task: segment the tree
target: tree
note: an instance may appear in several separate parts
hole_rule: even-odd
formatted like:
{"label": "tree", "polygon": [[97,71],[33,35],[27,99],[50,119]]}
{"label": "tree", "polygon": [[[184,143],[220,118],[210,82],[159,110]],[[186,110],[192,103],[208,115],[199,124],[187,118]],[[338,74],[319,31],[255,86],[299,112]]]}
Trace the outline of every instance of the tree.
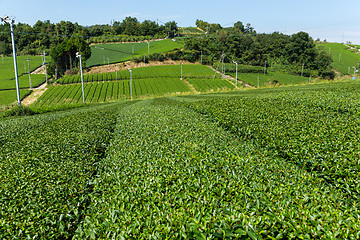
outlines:
{"label": "tree", "polygon": [[53,61],[53,68],[58,68],[60,75],[67,70],[73,70],[73,66],[77,63],[76,56],[76,52],[79,52],[82,56],[83,61],[83,65],[85,65],[86,61],[91,55],[91,50],[87,43],[85,42],[83,38],[79,37],[72,37],[64,40],[55,47],[51,49],[50,55]]}
{"label": "tree", "polygon": [[169,37],[174,37],[176,33],[178,30],[177,23],[174,21],[168,21],[170,22],[166,22],[165,25],[165,29]]}

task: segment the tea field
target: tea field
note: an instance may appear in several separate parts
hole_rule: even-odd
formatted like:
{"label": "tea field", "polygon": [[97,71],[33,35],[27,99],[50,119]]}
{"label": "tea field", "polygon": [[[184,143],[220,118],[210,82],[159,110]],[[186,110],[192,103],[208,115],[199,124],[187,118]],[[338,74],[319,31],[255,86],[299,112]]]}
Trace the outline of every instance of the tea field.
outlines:
{"label": "tea field", "polygon": [[[138,43],[131,43],[97,44],[91,46],[92,55],[86,62],[86,66],[88,67],[100,65],[104,65],[109,63],[113,63],[122,62],[130,60],[135,57],[140,57],[144,55],[148,55],[148,42],[140,42]],[[170,39],[164,39],[166,40],[150,41],[149,48],[149,54],[168,52],[178,48],[182,48],[184,45],[184,41],[174,41]]]}
{"label": "tea field", "polygon": [[[346,75],[350,73],[350,75],[353,75],[354,71],[353,67],[354,67],[358,68],[358,64],[360,61],[360,55],[355,53],[354,51],[359,51],[357,50],[352,50],[348,47],[343,44],[337,43],[322,43],[324,44],[319,44],[318,46],[331,55],[333,59],[332,67],[343,74]],[[350,72],[349,70],[350,67]]]}
{"label": "tea field", "polygon": [[[13,58],[4,56],[0,61],[0,106],[7,106],[17,101],[16,86],[14,71]],[[19,87],[21,89],[20,92],[21,99],[30,94],[32,92],[28,89],[30,88],[30,84],[28,72],[28,64],[27,59],[30,58],[30,71],[37,69],[42,63],[42,56],[17,56],[18,65]],[[41,74],[31,74],[31,86],[34,88],[39,86],[46,81],[45,75]]]}
{"label": "tea field", "polygon": [[[227,80],[219,78],[220,74],[216,74],[217,78],[213,79],[215,74],[214,70],[202,65],[196,64],[185,64],[182,66],[183,72],[183,79],[180,79],[181,75],[181,65],[168,65],[144,67],[132,69],[132,98],[156,97],[168,95],[172,95],[187,94],[197,92],[203,92],[231,90],[235,88],[234,84]],[[84,82],[85,102],[88,104],[110,102],[121,100],[130,99],[130,72],[126,70],[116,72],[97,74],[90,74],[84,75]],[[80,76],[66,76],[58,80],[59,85],[52,86],[37,100],[33,106],[37,107],[55,105],[70,105],[82,103],[82,95],[81,84],[78,84],[81,80]]]}
{"label": "tea field", "polygon": [[71,110],[24,117],[0,118],[0,216],[0,234],[3,238],[146,239],[152,238],[163,239],[360,239],[359,170],[360,148],[359,125],[359,81],[343,82],[250,90],[220,93],[176,96],[130,101],[84,107]]}

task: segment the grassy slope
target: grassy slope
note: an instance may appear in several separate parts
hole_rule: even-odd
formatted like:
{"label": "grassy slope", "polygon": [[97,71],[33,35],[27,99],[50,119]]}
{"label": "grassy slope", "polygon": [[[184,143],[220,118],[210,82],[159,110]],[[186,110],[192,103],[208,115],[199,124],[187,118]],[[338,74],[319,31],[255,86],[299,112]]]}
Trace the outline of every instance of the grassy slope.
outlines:
{"label": "grassy slope", "polygon": [[[91,46],[92,56],[88,59],[86,63],[88,67],[98,65],[103,65],[108,63],[108,57],[110,63],[120,62],[129,60],[133,57],[131,52],[134,46],[134,57],[143,56],[144,54],[148,55],[148,45],[145,41],[140,43],[129,43],[107,44],[97,44]],[[158,41],[150,41],[150,54],[157,53],[165,52],[173,50],[177,48],[183,48],[183,43],[179,42],[175,42],[170,39]]]}
{"label": "grassy slope", "polygon": [[[332,65],[335,69],[343,74],[348,74],[348,70],[350,66],[350,74],[351,76],[354,72],[354,71],[352,67],[357,67],[358,69],[358,64],[360,61],[360,55],[356,54],[351,50],[347,47],[342,44],[338,43],[324,43],[317,46],[324,49],[328,53],[330,49],[330,53],[333,59],[333,63]],[[340,61],[339,62],[339,58],[340,56]]]}

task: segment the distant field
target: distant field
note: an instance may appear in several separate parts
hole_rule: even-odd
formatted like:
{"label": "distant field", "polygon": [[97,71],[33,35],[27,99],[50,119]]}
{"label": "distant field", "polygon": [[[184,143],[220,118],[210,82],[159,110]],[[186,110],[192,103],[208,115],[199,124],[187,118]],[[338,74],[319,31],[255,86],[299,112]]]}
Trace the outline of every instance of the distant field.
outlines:
{"label": "distant field", "polygon": [[[5,106],[10,105],[13,103],[17,102],[17,95],[16,90],[3,90],[5,91],[0,91],[0,106]],[[30,94],[31,92],[30,90],[22,89],[20,91],[20,96],[22,100],[25,96],[26,96]]]}
{"label": "distant field", "polygon": [[[136,68],[132,69],[132,75],[133,79],[160,78],[158,77],[166,78],[164,77],[174,78],[176,77],[181,78],[181,65],[162,65],[160,66],[153,66]],[[183,78],[213,78],[215,72],[211,69],[206,66],[198,64],[183,64],[182,71],[183,69]],[[122,71],[106,73],[94,74],[88,74],[84,75],[84,82],[108,81],[117,80],[127,80],[130,78],[130,74],[128,70],[122,70]],[[57,81],[59,84],[63,84],[80,83],[82,78],[78,75],[75,76],[65,76]],[[221,76],[218,73],[217,76]]]}
{"label": "distant field", "polygon": [[[40,86],[40,85],[46,81],[46,78],[44,74],[32,74],[31,77],[31,84],[33,88]],[[1,80],[0,83],[0,91],[1,89],[5,89],[9,90],[12,89],[16,89],[16,81],[13,79],[9,80]],[[30,88],[29,74],[26,74],[19,77],[19,88]]]}
{"label": "distant field", "polygon": [[[323,48],[326,52],[330,53],[333,59],[333,63],[332,66],[338,71],[345,75],[349,73],[350,73],[351,76],[354,72],[353,66],[358,68],[358,62],[360,62],[360,55],[353,52],[347,47],[342,44],[338,43],[325,43],[323,44],[319,44],[318,46],[319,48]],[[350,70],[349,72],[349,68],[350,66]]]}
{"label": "distant field", "polygon": [[183,28],[179,28],[179,33],[184,35],[188,34],[192,35],[190,34],[204,34],[204,31],[202,31],[198,29],[195,27],[185,27]]}
{"label": "distant field", "polygon": [[[0,57],[0,101],[0,105],[9,105],[17,101],[15,76],[14,71],[13,57]],[[19,81],[19,88],[29,88],[30,86],[28,72],[28,64],[27,60],[28,56],[18,56],[17,61]],[[43,63],[42,56],[29,56],[30,62],[30,71],[34,71],[36,69]],[[42,84],[45,80],[45,75],[39,74],[31,74],[31,79],[32,87],[37,87]],[[31,93],[30,91],[25,89],[20,91],[21,98]],[[7,91],[1,91],[5,89]]]}
{"label": "distant field", "polygon": [[[113,63],[125,61],[129,60],[135,57],[143,56],[144,54],[148,54],[148,42],[141,42],[139,43],[127,43],[105,44],[97,44],[91,46],[92,54],[90,58],[86,62],[87,67],[99,65],[104,65],[108,63]],[[150,46],[149,50],[150,54],[166,52],[179,48],[183,48],[183,41],[177,42],[170,39],[155,41],[150,41]]]}
{"label": "distant field", "polygon": [[[0,58],[0,87],[1,85],[3,80],[8,80],[13,79],[15,78],[14,71],[13,58],[12,56],[10,57],[3,57],[3,63],[1,57]],[[27,60],[28,56],[18,56],[17,59],[18,75],[20,76],[27,72],[28,70],[28,64]],[[30,60],[31,58],[30,64],[30,68],[32,72],[34,70],[41,66],[43,61],[42,56],[29,56]],[[26,72],[25,70],[26,67]]]}
{"label": "distant field", "polygon": [[[259,86],[262,87],[280,85],[289,85],[304,84],[309,82],[309,78],[307,77],[296,76],[288,74],[274,73],[267,73],[266,75],[262,74],[254,73],[242,73],[238,74],[238,80],[245,82],[252,86],[257,87],[258,85],[258,76],[259,78]],[[235,77],[235,73],[230,73],[231,76]]]}

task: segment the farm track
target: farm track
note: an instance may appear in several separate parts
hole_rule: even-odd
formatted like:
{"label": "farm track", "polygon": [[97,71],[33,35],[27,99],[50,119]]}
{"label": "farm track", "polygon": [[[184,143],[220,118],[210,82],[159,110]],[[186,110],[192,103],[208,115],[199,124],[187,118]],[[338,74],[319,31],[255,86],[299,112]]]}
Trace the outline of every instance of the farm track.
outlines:
{"label": "farm track", "polygon": [[24,106],[28,106],[35,102],[48,88],[46,83],[45,83],[40,86],[34,89],[30,95],[26,97],[21,101]]}

